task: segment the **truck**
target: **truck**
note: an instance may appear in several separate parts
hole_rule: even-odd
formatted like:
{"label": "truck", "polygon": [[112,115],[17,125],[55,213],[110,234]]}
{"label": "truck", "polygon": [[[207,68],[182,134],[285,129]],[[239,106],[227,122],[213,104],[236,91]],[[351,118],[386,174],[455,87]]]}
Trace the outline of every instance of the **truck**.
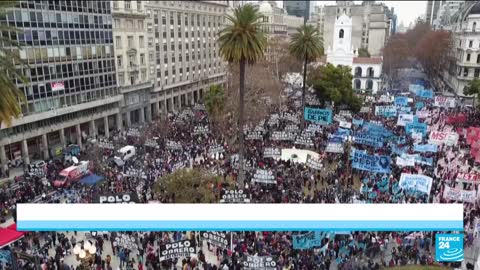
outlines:
{"label": "truck", "polygon": [[82,178],[90,173],[89,168],[89,161],[80,161],[80,162],[74,165],[64,169],[60,172],[58,177],[54,180],[53,185],[55,187],[67,187],[76,182]]}

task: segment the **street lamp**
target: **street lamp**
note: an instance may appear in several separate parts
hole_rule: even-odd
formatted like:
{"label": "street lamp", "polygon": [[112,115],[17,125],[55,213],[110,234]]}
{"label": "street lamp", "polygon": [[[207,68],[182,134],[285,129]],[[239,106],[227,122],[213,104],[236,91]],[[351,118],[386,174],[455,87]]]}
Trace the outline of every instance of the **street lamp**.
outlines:
{"label": "street lamp", "polygon": [[81,264],[84,269],[88,269],[89,266],[93,263],[95,255],[97,250],[95,245],[94,245],[89,241],[88,240],[83,242],[77,243],[73,249],[73,252],[76,256],[77,261],[80,261]]}

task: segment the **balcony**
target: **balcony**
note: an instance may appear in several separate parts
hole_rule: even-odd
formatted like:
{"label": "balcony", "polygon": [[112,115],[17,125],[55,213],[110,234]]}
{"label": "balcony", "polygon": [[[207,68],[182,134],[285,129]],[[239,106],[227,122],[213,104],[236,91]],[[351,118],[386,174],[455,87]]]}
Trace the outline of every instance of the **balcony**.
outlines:
{"label": "balcony", "polygon": [[115,17],[121,16],[125,16],[133,18],[147,18],[148,16],[145,9],[137,10],[139,9],[127,9],[119,8],[115,9],[115,6],[112,10],[112,16]]}
{"label": "balcony", "polygon": [[138,83],[133,85],[123,86],[120,89],[122,94],[129,93],[127,92],[132,92],[148,88],[153,86],[151,81],[147,81],[147,82]]}

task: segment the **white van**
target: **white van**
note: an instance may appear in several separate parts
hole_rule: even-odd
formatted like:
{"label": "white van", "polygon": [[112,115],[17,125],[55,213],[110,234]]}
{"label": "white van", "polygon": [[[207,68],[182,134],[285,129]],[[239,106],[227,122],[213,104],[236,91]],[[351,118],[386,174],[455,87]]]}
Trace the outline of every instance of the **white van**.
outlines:
{"label": "white van", "polygon": [[128,145],[124,147],[123,147],[117,151],[117,154],[116,154],[114,159],[117,165],[121,166],[128,160],[135,156],[136,152],[136,150],[134,146]]}

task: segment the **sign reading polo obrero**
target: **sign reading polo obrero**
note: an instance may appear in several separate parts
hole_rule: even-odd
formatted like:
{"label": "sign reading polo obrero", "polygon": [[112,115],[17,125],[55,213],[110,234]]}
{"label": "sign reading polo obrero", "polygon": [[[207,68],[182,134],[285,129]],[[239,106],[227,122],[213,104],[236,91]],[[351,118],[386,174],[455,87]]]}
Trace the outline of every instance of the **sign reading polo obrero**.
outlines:
{"label": "sign reading polo obrero", "polygon": [[102,195],[98,196],[98,203],[104,204],[105,203],[138,203],[138,199],[137,194],[133,193],[121,193],[123,194],[118,194]]}
{"label": "sign reading polo obrero", "polygon": [[271,256],[245,256],[247,257],[243,259],[243,270],[276,270],[277,268],[277,264],[275,258]]}
{"label": "sign reading polo obrero", "polygon": [[220,194],[221,196],[220,203],[250,203],[250,198],[249,191],[247,190],[228,190],[222,189]]}
{"label": "sign reading polo obrero", "polygon": [[230,233],[213,231],[206,232],[208,231],[203,231],[199,233],[203,240],[205,240],[213,246],[223,248],[223,249],[230,248]]}
{"label": "sign reading polo obrero", "polygon": [[174,242],[161,245],[160,246],[160,256],[159,260],[162,261],[178,258],[185,257],[189,257],[197,254],[197,251],[196,246],[194,241],[190,240],[182,240],[180,241]]}

